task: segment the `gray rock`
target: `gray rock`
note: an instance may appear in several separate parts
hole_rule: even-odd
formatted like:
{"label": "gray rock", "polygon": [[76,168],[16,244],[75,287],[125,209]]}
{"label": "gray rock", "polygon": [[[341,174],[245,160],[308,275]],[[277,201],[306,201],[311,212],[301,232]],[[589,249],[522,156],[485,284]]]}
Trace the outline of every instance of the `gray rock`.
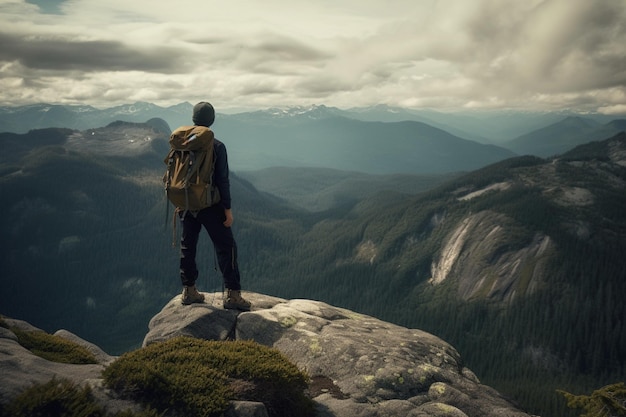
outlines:
{"label": "gray rock", "polygon": [[225,417],[268,417],[268,413],[266,408],[263,403],[248,401],[233,401],[231,405],[224,414]]}
{"label": "gray rock", "polygon": [[228,311],[221,308],[221,293],[205,294],[207,303],[182,306],[178,297],[174,297],[150,322],[149,331],[144,340],[144,346],[181,335],[211,340],[242,339],[251,340],[278,349],[316,381],[326,381],[326,388],[313,393],[319,416],[446,416],[523,417],[528,416],[494,390],[481,384],[472,371],[463,367],[460,355],[452,346],[434,335],[415,329],[410,329],[317,301],[298,299],[286,300],[253,293],[243,294],[254,304],[251,312]]}
{"label": "gray rock", "polygon": [[[221,304],[222,293],[207,293],[204,303],[185,306],[180,303],[180,296],[174,297],[150,322],[143,346],[183,335],[209,340],[250,339],[279,350],[312,378],[309,393],[316,403],[317,417],[529,417],[492,388],[482,385],[472,371],[463,367],[460,355],[452,346],[434,335],[415,329],[410,329],[317,301],[299,299],[289,300],[253,293],[243,294],[254,304],[251,312],[224,310]],[[13,332],[0,327],[0,401],[6,401],[34,383],[45,383],[54,377],[68,379],[91,387],[96,398],[111,412],[140,409],[137,404],[117,398],[102,385],[101,372],[114,358],[92,344],[63,329],[55,334],[81,344],[94,353],[101,363],[94,365],[73,365],[54,363],[38,357],[19,345]],[[229,417],[265,417],[269,414],[262,403],[241,401],[232,403],[225,415]],[[41,331],[25,322],[4,318],[5,322],[24,330]]]}
{"label": "gray rock", "polygon": [[96,345],[83,339],[76,335],[66,330],[61,329],[53,334],[75,343],[85,348],[94,355],[98,363],[105,365],[107,365],[117,358],[108,354]]}
{"label": "gray rock", "polygon": [[89,379],[99,378],[104,367],[100,364],[86,365],[75,365],[52,362],[37,356],[21,346],[14,337],[0,337],[0,381],[0,400],[5,401],[15,396],[32,385],[46,383],[54,377],[58,379],[64,378],[80,384]]}

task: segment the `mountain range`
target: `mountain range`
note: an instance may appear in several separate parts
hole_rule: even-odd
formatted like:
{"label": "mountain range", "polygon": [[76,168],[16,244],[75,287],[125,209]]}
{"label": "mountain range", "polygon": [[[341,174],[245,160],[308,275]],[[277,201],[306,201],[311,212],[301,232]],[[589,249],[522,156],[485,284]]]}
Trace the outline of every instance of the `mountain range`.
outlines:
{"label": "mountain range", "polygon": [[[433,173],[467,171],[513,156],[527,154],[544,157],[555,155],[592,140],[603,140],[623,130],[626,119],[597,114],[576,114],[564,112],[547,112],[475,111],[448,113],[425,109],[418,111],[381,105],[363,108],[341,109],[319,105],[270,109],[232,114],[218,114],[214,129],[234,150],[238,170],[262,169],[277,166],[311,166],[376,173]],[[142,122],[156,118],[164,119],[171,128],[191,123],[192,104],[186,102],[164,108],[151,103],[138,102],[102,109],[86,105],[63,105],[39,104],[16,107],[0,107],[0,132],[25,133],[29,130],[54,127],[82,130],[103,127],[115,121]],[[388,163],[385,158],[390,154],[394,161]],[[358,158],[369,151],[370,155]]]}
{"label": "mountain range", "polygon": [[[287,298],[317,299],[440,336],[454,345],[481,379],[545,417],[566,415],[554,392],[556,388],[585,393],[626,376],[625,282],[626,220],[626,138],[623,132],[601,141],[594,140],[552,158],[528,156],[505,158],[467,173],[374,175],[374,171],[347,172],[320,168],[269,168],[258,171],[233,172],[232,183],[244,289]],[[170,126],[155,118],[147,123],[114,122],[104,127],[83,129],[53,128],[0,135],[0,191],[5,203],[0,209],[0,231],[9,244],[0,257],[3,314],[24,319],[43,329],[66,328],[116,354],[137,346],[148,320],[178,291],[177,250],[171,248],[170,220],[164,223],[165,205],[161,182]],[[222,284],[209,255],[200,260],[200,288],[219,290]],[[419,122],[401,122],[388,125],[438,135],[454,144],[461,139]],[[371,131],[388,126],[382,122],[361,122],[340,117],[337,124]],[[257,126],[265,119],[271,130],[277,115],[249,114],[245,126]],[[288,117],[284,129],[298,130],[315,120]],[[212,253],[206,238],[198,249],[203,253]]]}
{"label": "mountain range", "polygon": [[606,139],[622,131],[626,130],[626,119],[616,119],[604,124],[586,118],[570,116],[558,122],[532,132],[520,136],[502,145],[519,154],[530,154],[543,157],[547,157],[557,155],[565,152],[576,146],[590,142]]}

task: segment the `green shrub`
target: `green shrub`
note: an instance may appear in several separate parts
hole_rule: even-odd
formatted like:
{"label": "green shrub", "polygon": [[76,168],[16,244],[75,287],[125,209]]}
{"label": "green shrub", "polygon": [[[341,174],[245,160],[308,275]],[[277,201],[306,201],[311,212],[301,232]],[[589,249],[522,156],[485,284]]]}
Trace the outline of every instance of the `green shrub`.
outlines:
{"label": "green shrub", "polygon": [[58,336],[48,334],[42,331],[25,331],[13,326],[8,325],[0,315],[0,327],[6,328],[12,331],[18,339],[19,344],[30,351],[34,354],[43,358],[54,362],[74,364],[94,364],[98,363],[94,355],[86,348],[73,342]]}
{"label": "green shrub", "polygon": [[203,340],[187,337],[179,337],[124,354],[109,366],[103,373],[106,385],[123,395],[153,406],[158,410],[174,410],[182,414],[197,416],[211,416],[218,415],[225,411],[231,400],[263,401],[271,416],[312,415],[313,409],[311,400],[304,395],[308,380],[307,376],[291,363],[277,350],[249,341],[220,342]]}
{"label": "green shrub", "polygon": [[103,406],[99,405],[93,396],[89,387],[81,387],[66,379],[58,379],[54,378],[48,382],[35,384],[25,390],[7,404],[0,404],[0,417],[26,416],[31,417],[147,417],[162,417],[162,413],[150,408],[137,412],[128,410],[109,415]]}
{"label": "green shrub", "polygon": [[80,388],[70,381],[65,379],[58,380],[53,378],[50,382],[40,384],[36,384],[28,388],[5,405],[2,415],[9,416],[52,417],[105,417],[105,411],[94,399],[88,387]]}
{"label": "green shrub", "polygon": [[605,386],[595,391],[590,395],[574,395],[564,391],[558,390],[567,400],[568,407],[575,409],[581,409],[585,411],[580,417],[609,417],[626,416],[626,386],[623,382]]}
{"label": "green shrub", "polygon": [[93,364],[97,363],[95,356],[86,348],[64,338],[46,333],[42,331],[24,331],[14,327],[10,330],[17,336],[19,344],[30,351],[34,354],[50,361],[63,363],[76,364]]}

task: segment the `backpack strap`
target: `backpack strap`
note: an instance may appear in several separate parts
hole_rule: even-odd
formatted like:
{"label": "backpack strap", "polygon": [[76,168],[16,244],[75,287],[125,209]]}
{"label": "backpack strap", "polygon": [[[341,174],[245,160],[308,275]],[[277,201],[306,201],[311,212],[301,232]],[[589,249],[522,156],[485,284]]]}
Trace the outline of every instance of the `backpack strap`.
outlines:
{"label": "backpack strap", "polygon": [[196,162],[196,155],[194,150],[184,151],[188,152],[189,158],[189,168],[187,171],[184,183],[185,199],[185,208],[183,212],[182,217],[184,218],[189,210],[189,187],[191,183],[190,181],[195,172],[198,178],[198,170]]}
{"label": "backpack strap", "polygon": [[179,212],[179,208],[176,208],[176,209],[172,218],[172,246],[174,249],[177,245],[177,231],[176,227],[177,221],[176,217],[177,217]]}
{"label": "backpack strap", "polygon": [[173,154],[175,150],[170,150],[166,158],[167,165],[167,169],[163,179],[164,179],[164,183],[165,199],[166,206],[164,226],[165,228],[167,225],[169,214],[169,206],[170,204],[167,195],[167,191],[170,185],[170,179],[171,169],[174,162]]}

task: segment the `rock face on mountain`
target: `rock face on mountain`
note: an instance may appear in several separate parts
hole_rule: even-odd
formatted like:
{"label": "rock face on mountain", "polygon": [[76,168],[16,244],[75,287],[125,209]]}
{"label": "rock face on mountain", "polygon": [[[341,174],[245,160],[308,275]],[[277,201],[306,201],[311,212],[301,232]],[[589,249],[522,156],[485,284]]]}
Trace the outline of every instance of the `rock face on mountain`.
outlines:
{"label": "rock face on mountain", "polygon": [[[584,244],[597,247],[606,246],[611,247],[624,241],[622,216],[613,214],[609,204],[624,205],[613,201],[622,196],[626,185],[623,168],[626,164],[626,133],[623,132],[602,142],[591,142],[551,160],[528,157],[517,159],[516,165],[506,168],[506,180],[491,173],[493,180],[450,188],[450,196],[472,208],[460,216],[448,216],[454,220],[450,222],[446,216],[452,205],[448,204],[434,214],[431,224],[448,226],[443,240],[432,261],[429,283],[435,286],[448,282],[454,286],[459,300],[486,300],[503,304],[534,293],[555,278],[549,268],[556,258],[564,253],[566,244],[559,236],[566,236],[577,245]],[[502,207],[514,201],[517,208],[511,211]],[[530,195],[537,197],[531,203],[523,201]]]}
{"label": "rock face on mountain", "polygon": [[450,276],[456,277],[458,284],[458,297],[465,300],[484,298],[495,301],[510,302],[516,297],[532,293],[537,289],[545,272],[545,265],[550,259],[550,255],[554,249],[554,245],[550,237],[542,233],[537,233],[524,247],[510,248],[508,238],[511,230],[506,227],[513,222],[504,215],[486,210],[467,216],[449,235],[444,245],[438,260],[434,261],[431,267],[432,277],[429,281],[434,285],[440,284]]}
{"label": "rock face on mountain", "polygon": [[[481,384],[473,373],[463,366],[459,353],[446,342],[428,333],[395,325],[364,315],[316,301],[299,299],[288,300],[252,293],[246,295],[254,304],[253,311],[241,313],[221,308],[221,293],[208,293],[205,303],[183,306],[176,295],[150,322],[143,346],[183,335],[209,340],[252,340],[278,349],[312,377],[311,391],[320,417],[343,416],[379,417],[388,416],[529,417],[494,390]],[[133,408],[135,404],[114,398],[101,386],[100,373],[114,358],[103,352],[97,347],[66,331],[58,331],[56,335],[72,340],[90,349],[100,363],[92,365],[69,365],[50,362],[34,355],[19,345],[14,334],[6,328],[0,328],[0,368],[1,380],[0,401],[6,401],[33,383],[44,383],[55,377],[89,384],[100,401],[111,411]],[[255,416],[268,416],[261,403],[239,402],[228,411],[230,417]],[[25,322],[4,318],[8,324],[32,331],[39,331]]]}
{"label": "rock face on mountain", "polygon": [[253,302],[254,310],[242,313],[221,309],[221,294],[206,294],[206,303],[182,306],[178,297],[171,300],[151,321],[143,346],[182,335],[211,340],[237,339],[254,341],[278,349],[312,377],[312,391],[320,416],[459,416],[522,417],[527,415],[490,388],[481,384],[473,373],[463,366],[459,353],[447,343],[433,335],[419,330],[405,328],[318,301],[296,299],[286,300],[252,293],[246,295]]}

